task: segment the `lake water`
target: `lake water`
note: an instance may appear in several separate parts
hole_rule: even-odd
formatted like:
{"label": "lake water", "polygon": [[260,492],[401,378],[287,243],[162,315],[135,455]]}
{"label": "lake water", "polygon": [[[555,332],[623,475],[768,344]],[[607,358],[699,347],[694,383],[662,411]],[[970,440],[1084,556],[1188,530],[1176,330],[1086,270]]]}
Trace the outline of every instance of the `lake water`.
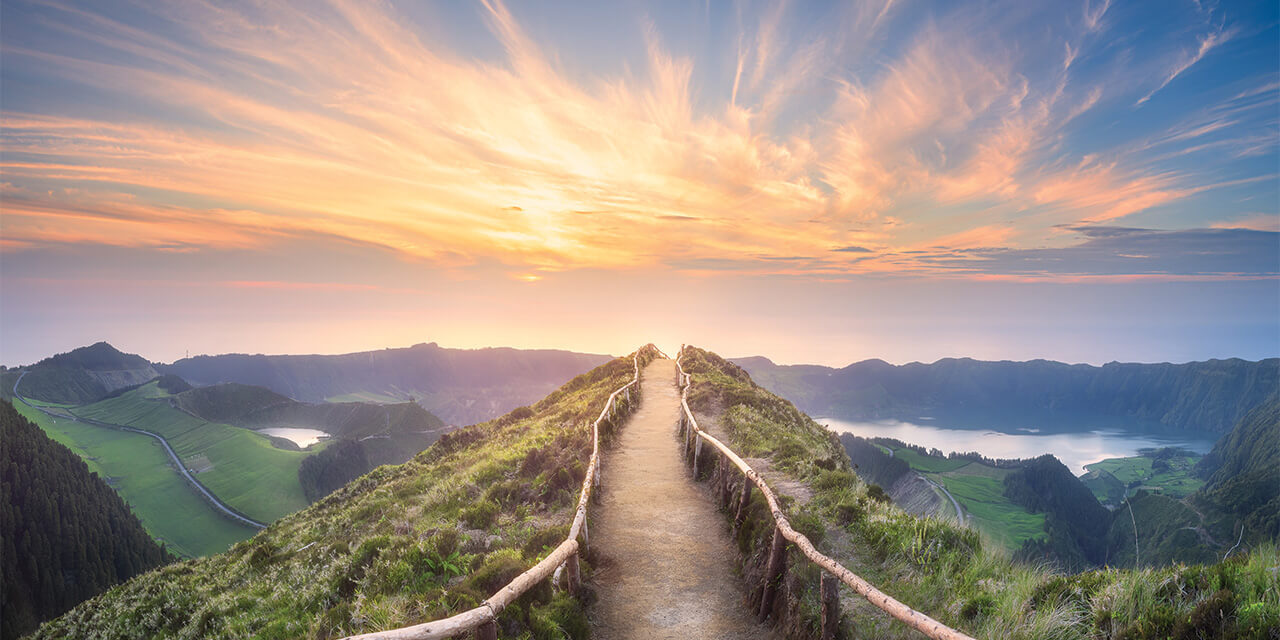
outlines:
{"label": "lake water", "polygon": [[836,433],[849,433],[862,437],[885,437],[946,452],[977,452],[989,458],[1033,458],[1050,452],[1077,475],[1086,473],[1085,465],[1109,458],[1135,456],[1140,449],[1174,446],[1184,448],[1204,454],[1212,448],[1215,437],[1183,432],[1112,429],[1085,430],[1073,433],[1040,433],[1030,428],[1017,433],[977,429],[960,429],[892,420],[878,421],[848,421],[831,418],[815,418]]}
{"label": "lake water", "polygon": [[316,443],[322,439],[326,439],[330,437],[328,433],[314,429],[290,427],[271,427],[257,430],[258,432],[268,436],[283,438],[292,441],[300,447],[304,449]]}

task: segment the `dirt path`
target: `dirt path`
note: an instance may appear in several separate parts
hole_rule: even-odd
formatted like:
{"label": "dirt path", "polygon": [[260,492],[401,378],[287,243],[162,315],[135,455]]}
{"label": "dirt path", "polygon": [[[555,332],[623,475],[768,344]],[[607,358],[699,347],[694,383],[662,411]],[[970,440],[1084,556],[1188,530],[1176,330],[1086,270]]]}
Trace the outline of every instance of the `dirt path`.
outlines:
{"label": "dirt path", "polygon": [[598,558],[592,585],[599,597],[589,611],[594,638],[691,640],[701,638],[754,639],[774,638],[769,629],[756,623],[745,605],[745,591],[734,572],[735,554],[726,524],[708,495],[695,484],[682,458],[674,430],[680,407],[675,381],[676,370],[674,360],[655,360],[642,373],[643,403],[622,430],[618,443],[603,460],[603,500],[592,525],[590,543]]}

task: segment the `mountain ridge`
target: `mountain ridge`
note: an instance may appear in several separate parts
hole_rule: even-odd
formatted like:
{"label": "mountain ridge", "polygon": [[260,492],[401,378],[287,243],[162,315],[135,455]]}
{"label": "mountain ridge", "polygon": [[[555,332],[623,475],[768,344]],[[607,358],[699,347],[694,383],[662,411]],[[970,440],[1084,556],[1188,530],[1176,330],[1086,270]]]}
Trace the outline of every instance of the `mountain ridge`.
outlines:
{"label": "mountain ridge", "polygon": [[1280,357],[1251,362],[1235,358],[1183,363],[1110,363],[1100,366],[1041,360],[1019,361],[984,361],[967,358],[944,358],[929,364],[892,365],[881,360],[866,360],[838,368],[815,365],[777,365],[765,358],[757,356],[734,359],[765,387],[788,398],[808,413],[851,419],[912,419],[927,415],[964,423],[1035,421],[1068,423],[1083,418],[1129,421],[1172,429],[1226,432],[1280,384]]}

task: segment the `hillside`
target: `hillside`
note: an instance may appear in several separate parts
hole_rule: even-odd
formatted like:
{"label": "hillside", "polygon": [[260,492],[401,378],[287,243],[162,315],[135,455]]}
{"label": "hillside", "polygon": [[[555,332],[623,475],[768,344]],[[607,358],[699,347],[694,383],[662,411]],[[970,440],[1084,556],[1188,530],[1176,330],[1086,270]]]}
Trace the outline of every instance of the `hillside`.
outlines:
{"label": "hillside", "polygon": [[191,488],[172,463],[168,455],[158,442],[147,435],[98,426],[68,418],[64,410],[49,415],[21,402],[14,406],[24,417],[36,424],[51,438],[73,451],[129,505],[152,537],[165,544],[168,550],[180,556],[193,557],[222,552],[235,543],[253,536],[257,529],[223,516],[197,492]]}
{"label": "hillside", "polygon": [[174,396],[173,403],[177,408],[210,421],[226,423],[253,429],[277,426],[312,428],[324,431],[335,437],[350,438],[441,430],[446,426],[442,420],[415,403],[374,404],[361,402],[306,403],[295,401],[264,388],[232,383],[227,383],[192,389]]}
{"label": "hillside", "polygon": [[163,437],[198,481],[235,511],[260,522],[268,523],[305,506],[306,501],[297,477],[299,466],[308,453],[274,446],[269,438],[249,430],[197,417],[171,407],[169,394],[153,382],[118,396],[65,410],[80,420],[141,429]]}
{"label": "hillside", "polygon": [[33,630],[39,622],[54,617],[111,586],[171,560],[169,554],[152,540],[126,503],[72,451],[50,439],[35,425],[20,415],[9,402],[0,401],[0,518],[0,556],[3,578],[0,623],[0,638],[10,640]]}
{"label": "hillside", "polygon": [[157,368],[178,375],[198,386],[229,382],[260,386],[302,402],[349,401],[401,402],[415,400],[449,424],[463,425],[490,419],[514,408],[534,402],[574,376],[610,360],[608,356],[552,350],[526,350],[494,348],[470,350],[444,348],[432,343],[405,348],[337,355],[257,355],[235,354],[186,358]]}
{"label": "hillside", "polygon": [[[93,600],[40,629],[36,638],[85,636],[324,638],[434,619],[469,608],[535,561],[563,536],[589,447],[586,426],[611,391],[630,379],[631,363],[621,358],[576,379],[538,403],[489,422],[454,431],[404,465],[379,468],[219,556],[184,562],[144,575]],[[745,371],[709,352],[688,348],[681,355],[691,379],[690,403],[702,424],[729,443],[775,488],[790,521],[822,550],[903,602],[977,637],[1068,638],[1262,637],[1280,622],[1280,598],[1274,569],[1280,561],[1275,544],[1250,545],[1224,564],[1137,570],[1099,570],[1068,577],[1015,561],[972,531],[938,519],[911,517],[853,474],[840,441],[789,403],[755,384]],[[501,637],[584,638],[589,632],[580,602],[543,584],[499,615]],[[817,573],[791,551],[786,579],[772,612],[779,632],[789,638],[815,638],[819,613]],[[752,493],[736,536],[742,577],[758,585],[774,528],[760,492]],[[903,638],[915,636],[861,600],[844,595],[840,606],[861,637]],[[715,474],[715,456],[703,455],[697,474],[706,479]]]}
{"label": "hillside", "polygon": [[[753,382],[745,370],[708,352],[687,347],[685,369],[692,374],[691,404],[700,421],[723,433],[737,452],[760,458],[752,462],[783,497],[788,517],[819,549],[900,600],[976,637],[1067,638],[1264,637],[1280,624],[1280,591],[1274,569],[1280,565],[1280,555],[1274,542],[1260,543],[1221,564],[1134,570],[1103,569],[1065,577],[1036,564],[1016,563],[1000,547],[988,545],[973,531],[939,519],[913,517],[892,504],[853,474],[834,439],[790,404]],[[783,627],[790,638],[812,638],[819,607],[816,571],[794,570],[788,573]],[[745,575],[751,580],[761,574],[772,527],[763,500],[752,499],[749,521],[738,536]],[[918,637],[858,600],[845,597],[841,604],[861,637],[894,638]],[[792,550],[788,565],[803,567]],[[888,467],[877,473],[899,473]]]}
{"label": "hillside", "polygon": [[1229,430],[1252,408],[1262,403],[1280,384],[1280,358],[1252,362],[1236,359],[1173,364],[1140,364],[1110,363],[1099,367],[1040,360],[1021,362],[994,362],[948,358],[929,364],[914,363],[897,366],[878,360],[867,360],[838,369],[811,365],[779,366],[762,357],[736,359],[761,385],[791,400],[810,414],[851,419],[917,419],[924,415],[959,425],[988,426],[993,423],[1025,427],[1027,422],[1053,427],[1068,427],[1082,419],[1104,423],[1108,420],[1128,421],[1172,428],[1221,433]]}
{"label": "hillside", "polygon": [[97,400],[118,389],[141,384],[156,378],[159,374],[149,362],[138,355],[122,353],[106,342],[100,342],[47,358],[26,369],[23,377],[21,372],[11,371],[4,376],[6,398],[12,394],[13,384],[21,377],[19,393],[26,397],[46,402],[68,404],[81,404]]}
{"label": "hillside", "polygon": [[[631,380],[634,371],[631,357],[616,359],[577,377],[537,403],[494,420],[452,432],[404,465],[381,467],[304,510],[281,519],[253,538],[220,555],[182,562],[145,574],[92,600],[40,628],[34,638],[85,637],[326,638],[420,622],[468,609],[531,564],[565,536],[590,448],[589,424],[613,390]],[[579,602],[541,587],[504,611],[499,620],[505,638],[532,632],[537,637],[585,636],[585,623]],[[655,355],[651,347],[640,350],[642,365]]]}
{"label": "hillside", "polygon": [[1239,523],[1247,540],[1280,539],[1280,398],[1274,397],[1248,414],[1232,432],[1222,438],[1202,461],[1198,471],[1209,474],[1207,484],[1190,498],[1193,505],[1216,505],[1224,517]]}

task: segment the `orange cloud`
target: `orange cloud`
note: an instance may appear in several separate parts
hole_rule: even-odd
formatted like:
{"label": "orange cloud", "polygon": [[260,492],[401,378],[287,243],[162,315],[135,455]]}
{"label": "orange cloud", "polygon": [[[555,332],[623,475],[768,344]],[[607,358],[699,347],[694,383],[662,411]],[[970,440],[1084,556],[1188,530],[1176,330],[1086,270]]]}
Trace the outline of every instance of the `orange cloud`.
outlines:
{"label": "orange cloud", "polygon": [[[583,81],[561,69],[499,0],[483,0],[484,17],[507,53],[503,64],[465,59],[424,40],[387,6],[337,1],[330,19],[319,19],[305,7],[263,5],[251,16],[203,4],[163,5],[164,18],[188,28],[196,42],[182,42],[85,11],[68,9],[91,26],[63,26],[69,33],[148,64],[91,60],[59,52],[6,49],[6,56],[36,59],[70,79],[107,91],[125,91],[196,126],[4,111],[2,171],[22,192],[5,198],[5,251],[54,243],[92,243],[183,251],[201,247],[261,247],[290,236],[324,233],[449,266],[496,260],[520,275],[588,267],[613,269],[734,262],[739,272],[829,274],[926,270],[899,252],[927,245],[960,248],[1016,243],[1030,232],[996,220],[1014,211],[1044,207],[1039,232],[1063,222],[1112,220],[1186,196],[1181,177],[1126,168],[1123,158],[1040,172],[1063,125],[1099,101],[1098,91],[1079,99],[1063,98],[1066,76],[1080,49],[1067,44],[1061,76],[1048,87],[1030,87],[1007,57],[992,56],[960,26],[927,29],[903,56],[868,84],[831,78],[842,57],[877,37],[894,2],[866,3],[848,11],[845,35],[803,39],[788,37],[782,5],[741,38],[727,103],[708,108],[694,81],[695,61],[669,52],[652,26],[646,27],[644,71]],[[835,101],[809,126],[774,126],[800,90],[823,83]],[[885,255],[832,254],[830,246],[883,247]],[[962,220],[947,209],[988,202],[989,208]]]}

